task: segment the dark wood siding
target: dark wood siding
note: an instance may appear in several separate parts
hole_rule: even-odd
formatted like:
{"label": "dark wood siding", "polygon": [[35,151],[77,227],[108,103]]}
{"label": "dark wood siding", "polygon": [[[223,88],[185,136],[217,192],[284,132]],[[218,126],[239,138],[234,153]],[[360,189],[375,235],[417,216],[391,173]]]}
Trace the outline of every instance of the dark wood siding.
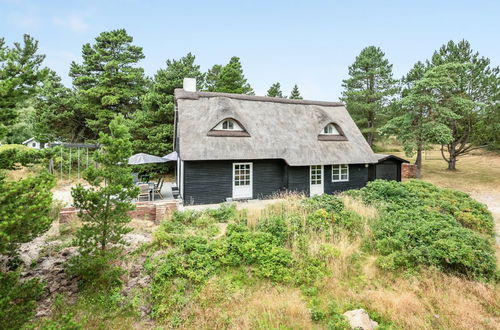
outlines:
{"label": "dark wood siding", "polygon": [[287,181],[288,185],[287,190],[295,192],[303,193],[307,196],[309,196],[310,188],[310,166],[288,166],[287,173],[288,171],[288,179]]}
{"label": "dark wood siding", "polygon": [[332,166],[328,165],[324,167],[324,172],[325,184],[324,189],[325,193],[331,194],[342,191],[364,187],[368,181],[368,168],[363,164],[349,164],[349,181],[341,182],[332,182]]}
{"label": "dark wood siding", "polygon": [[232,197],[232,177],[233,163],[238,162],[238,163],[251,162],[253,165],[253,198],[266,198],[277,192],[286,188],[285,173],[285,164],[283,160],[226,160],[222,161],[184,161],[184,203],[188,205],[191,204],[200,204],[221,203]]}
{"label": "dark wood siding", "polygon": [[184,183],[183,200],[185,205],[196,204],[207,204],[224,202],[227,198],[232,196],[232,161],[184,161]]}
{"label": "dark wood siding", "polygon": [[259,199],[268,197],[278,192],[286,189],[285,173],[286,163],[282,160],[257,160],[253,161],[253,198]]}
{"label": "dark wood siding", "polygon": [[377,164],[370,165],[370,171],[369,180],[381,179],[388,180],[392,180],[401,181],[401,166],[402,162],[396,159],[387,159],[382,161]]}

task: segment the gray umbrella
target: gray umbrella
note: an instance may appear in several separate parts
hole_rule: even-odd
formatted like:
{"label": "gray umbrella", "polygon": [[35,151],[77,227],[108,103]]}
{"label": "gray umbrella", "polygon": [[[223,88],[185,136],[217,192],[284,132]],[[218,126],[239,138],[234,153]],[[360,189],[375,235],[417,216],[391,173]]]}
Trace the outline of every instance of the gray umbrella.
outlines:
{"label": "gray umbrella", "polygon": [[167,160],[161,157],[156,156],[144,153],[139,153],[131,156],[128,160],[128,164],[131,165],[136,165],[154,163],[162,163],[167,162]]}
{"label": "gray umbrella", "polygon": [[173,152],[166,155],[161,158],[165,159],[167,161],[176,161],[178,160],[178,156],[176,151],[173,151]]}

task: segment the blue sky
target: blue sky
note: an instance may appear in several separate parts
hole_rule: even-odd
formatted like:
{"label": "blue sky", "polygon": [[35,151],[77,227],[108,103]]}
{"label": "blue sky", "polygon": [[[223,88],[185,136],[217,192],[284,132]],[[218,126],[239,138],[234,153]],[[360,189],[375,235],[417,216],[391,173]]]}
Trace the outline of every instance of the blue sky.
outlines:
{"label": "blue sky", "polygon": [[146,0],[100,1],[48,1],[0,0],[0,37],[4,37],[8,44],[21,40],[23,33],[27,33],[39,40],[41,52],[47,55],[45,64],[58,72],[69,86],[71,79],[67,76],[71,60],[80,61],[81,45],[91,41],[102,31],[124,28],[134,37],[134,43],[143,47],[146,58],[141,63],[148,75],[153,75],[157,69],[165,67],[166,59],[180,57],[191,51],[204,71],[216,63],[225,64],[233,54],[240,57],[247,78],[258,95],[264,95],[271,84],[278,80],[288,94],[294,83],[298,84],[303,96],[308,99],[329,100],[336,101],[341,94],[341,83],[347,76],[347,69],[361,49],[370,45],[380,46],[394,67],[394,73],[397,78],[406,73],[416,61],[428,59],[436,49],[449,40],[467,39],[480,54],[490,58],[495,66],[500,65],[500,1],[310,1],[296,2],[292,0],[284,1],[150,1]]}

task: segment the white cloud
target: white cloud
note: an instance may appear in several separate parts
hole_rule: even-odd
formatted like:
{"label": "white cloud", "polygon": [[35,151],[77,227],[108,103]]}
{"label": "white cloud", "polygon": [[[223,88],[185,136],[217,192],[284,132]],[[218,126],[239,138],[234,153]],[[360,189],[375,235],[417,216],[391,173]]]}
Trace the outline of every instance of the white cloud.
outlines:
{"label": "white cloud", "polygon": [[89,27],[82,17],[73,14],[69,14],[63,17],[56,17],[53,19],[53,23],[58,26],[69,29],[70,30],[74,32],[81,33],[86,31]]}

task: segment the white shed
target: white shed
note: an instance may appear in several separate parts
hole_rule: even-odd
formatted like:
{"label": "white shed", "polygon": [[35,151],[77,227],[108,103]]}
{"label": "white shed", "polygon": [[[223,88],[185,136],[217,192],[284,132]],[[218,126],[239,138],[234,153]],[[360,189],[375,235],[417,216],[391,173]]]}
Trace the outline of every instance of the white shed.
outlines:
{"label": "white shed", "polygon": [[44,145],[46,144],[36,141],[34,137],[31,138],[21,143],[24,145],[35,149],[42,149],[46,146]]}

